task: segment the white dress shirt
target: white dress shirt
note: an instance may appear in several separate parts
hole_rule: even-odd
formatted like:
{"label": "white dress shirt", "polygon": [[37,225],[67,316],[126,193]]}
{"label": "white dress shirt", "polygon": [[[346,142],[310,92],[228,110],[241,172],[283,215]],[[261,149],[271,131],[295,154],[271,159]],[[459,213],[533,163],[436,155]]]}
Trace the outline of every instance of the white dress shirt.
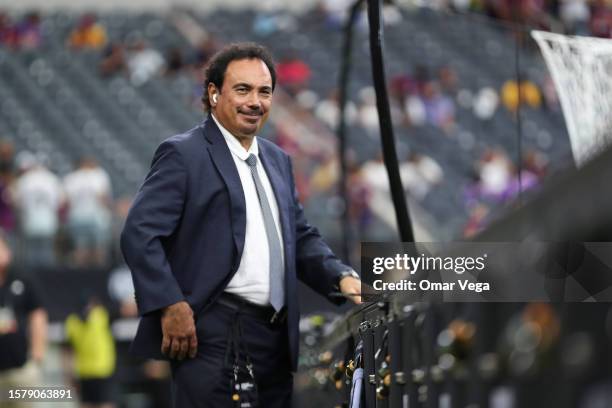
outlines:
{"label": "white dress shirt", "polygon": [[[216,118],[212,115],[226,142],[238,171],[244,194],[246,206],[246,229],[244,247],[238,270],[229,283],[225,291],[239,296],[251,302],[262,305],[268,305],[270,289],[269,248],[264,222],[255,184],[249,167],[246,160],[251,153],[257,157],[257,170],[271,208],[281,248],[284,248],[283,239],[280,227],[280,222],[278,206],[271,184],[258,155],[258,146],[257,137],[254,137],[250,147],[247,151],[234,136],[218,122]],[[284,267],[284,255],[281,250],[282,262]]]}

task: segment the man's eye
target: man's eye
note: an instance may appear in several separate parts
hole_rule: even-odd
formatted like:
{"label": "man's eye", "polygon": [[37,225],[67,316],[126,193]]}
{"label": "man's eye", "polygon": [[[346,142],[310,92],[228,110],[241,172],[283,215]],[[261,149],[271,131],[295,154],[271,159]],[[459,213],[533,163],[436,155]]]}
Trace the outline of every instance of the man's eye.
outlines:
{"label": "man's eye", "polygon": [[247,92],[247,89],[245,88],[238,88],[235,90],[239,93],[243,94]]}

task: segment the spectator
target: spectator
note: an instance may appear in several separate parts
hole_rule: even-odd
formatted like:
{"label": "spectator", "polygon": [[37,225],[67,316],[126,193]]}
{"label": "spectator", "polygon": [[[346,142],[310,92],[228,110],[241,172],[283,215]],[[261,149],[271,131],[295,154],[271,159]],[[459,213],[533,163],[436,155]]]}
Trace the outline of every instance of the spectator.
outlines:
{"label": "spectator", "polygon": [[[340,117],[340,113],[338,103],[338,90],[332,90],[327,98],[317,103],[317,105],[314,111],[315,116],[333,130],[337,129],[338,124]],[[352,101],[348,101],[345,108],[345,120],[347,125],[350,126],[354,124],[357,119],[357,109],[355,105]]]}
{"label": "spectator", "polygon": [[612,37],[612,10],[608,4],[606,4],[606,0],[595,0],[592,9],[592,17],[590,23],[590,29],[593,36],[604,38],[608,38]]}
{"label": "spectator", "polygon": [[167,51],[166,58],[166,66],[165,75],[175,75],[181,72],[185,66],[182,52],[179,47],[172,47]]}
{"label": "spectator", "polygon": [[339,176],[339,164],[337,160],[334,156],[330,155],[323,159],[323,161],[316,166],[312,174],[309,178],[308,183],[309,190],[312,189],[315,193],[328,191],[334,187],[335,187]]}
{"label": "spectator", "polygon": [[414,70],[413,79],[414,77],[415,92],[422,93],[425,86],[427,84],[432,80],[430,72],[428,67],[424,65],[419,64],[415,66]]}
{"label": "spectator", "polygon": [[47,169],[42,162],[29,152],[23,151],[17,157],[17,164],[22,173],[16,182],[14,194],[14,202],[19,211],[19,224],[27,263],[33,267],[49,267],[55,263],[54,240],[59,228],[59,210],[63,203],[63,193],[60,181],[57,176]]}
{"label": "spectator", "polygon": [[64,189],[66,193],[68,205],[68,216],[67,220],[68,230],[73,246],[72,260],[75,266],[81,267],[90,265],[103,266],[108,259],[108,253],[111,229],[111,188],[110,179],[105,170],[98,166],[94,159],[85,157],[80,160],[78,168],[64,178]]}
{"label": "spectator", "polygon": [[487,149],[482,155],[476,167],[473,181],[471,185],[466,188],[465,193],[465,202],[468,207],[474,207],[479,204],[482,199],[489,201],[504,202],[513,197],[517,194],[519,190],[526,190],[534,185],[535,176],[527,171],[521,172],[521,181],[520,186],[518,176],[514,166],[504,151],[497,149]]}
{"label": "spectator", "polygon": [[433,81],[429,81],[424,87],[423,92],[423,99],[427,121],[434,126],[439,127],[447,131],[454,125],[455,115],[455,109],[453,100],[447,96],[441,93],[439,84]]}
{"label": "spectator", "polygon": [[275,143],[288,154],[291,156],[294,156],[298,154],[302,151],[301,147],[297,140],[291,135],[289,130],[282,124],[277,124],[275,131],[276,135]]}
{"label": "spectator", "polygon": [[156,50],[147,45],[146,41],[139,40],[132,45],[128,53],[127,64],[130,80],[134,86],[140,86],[147,82],[154,76],[160,73],[165,64],[164,59],[160,53]]}
{"label": "spectator", "polygon": [[548,158],[543,154],[533,150],[528,150],[524,156],[523,163],[520,169],[513,172],[511,181],[500,197],[501,201],[509,201],[519,194],[534,189],[538,187],[543,177],[546,175],[548,163]]}
{"label": "spectator", "polygon": [[559,8],[559,14],[567,30],[570,34],[585,35],[589,35],[590,8],[585,0],[561,0]]}
{"label": "spectator", "polygon": [[476,94],[474,99],[473,108],[474,115],[482,121],[486,121],[492,119],[496,112],[499,104],[499,97],[495,89],[491,87],[484,87]]}
{"label": "spectator", "polygon": [[217,51],[218,47],[217,43],[215,39],[209,35],[209,36],[199,42],[190,60],[191,65],[196,69],[200,71],[210,58]]}
{"label": "spectator", "polygon": [[390,83],[389,88],[392,98],[398,102],[399,104],[406,103],[406,99],[410,97],[410,96],[419,95],[423,92],[425,85],[431,81],[429,69],[423,65],[416,65],[412,74],[400,74],[393,77]]}
{"label": "spectator", "polygon": [[549,159],[546,154],[535,150],[529,150],[524,154],[523,164],[523,168],[527,170],[536,175],[538,179],[542,179],[547,175],[548,171]]}
{"label": "spectator", "polygon": [[348,16],[348,11],[352,4],[351,0],[319,0],[317,7],[317,12],[320,16],[321,20],[324,22],[328,29],[333,30],[341,29],[343,27],[344,23]]}
{"label": "spectator", "polygon": [[[44,359],[46,350],[48,317],[42,303],[41,294],[37,286],[24,276],[11,269],[12,253],[4,237],[0,233],[0,389],[4,390],[40,386],[41,382],[41,372],[40,367]],[[8,403],[4,401],[2,407],[12,407],[31,406],[28,404]]]}
{"label": "spectator", "polygon": [[458,89],[457,90],[458,81],[457,74],[453,68],[449,66],[442,66],[438,71],[438,77],[440,85],[441,91],[445,94],[451,96],[456,96]]}
{"label": "spectator", "polygon": [[397,25],[401,23],[403,19],[401,12],[398,7],[394,4],[389,1],[384,3],[382,9],[383,21],[386,26],[393,26]]}
{"label": "spectator", "polygon": [[[380,218],[387,223],[393,222],[393,206],[389,199],[390,195],[390,186],[386,167],[381,153],[375,159],[365,162],[362,166],[360,174],[369,191],[368,201],[370,210]],[[368,231],[360,231],[366,234],[368,239],[373,240],[380,240],[379,231],[375,227],[376,223],[372,222]]]}
{"label": "spectator", "polygon": [[504,20],[515,21],[521,21],[532,24],[536,24],[541,21],[543,12],[543,3],[539,0],[497,0],[495,1],[488,1],[486,5],[491,15]]}
{"label": "spectator", "polygon": [[113,401],[113,375],[116,363],[116,354],[115,345],[110,326],[109,312],[94,298],[90,298],[81,314],[74,313],[68,316],[65,326],[66,336],[74,351],[74,370],[78,381],[80,398],[84,407],[99,408],[115,408]]}
{"label": "spectator", "polygon": [[348,169],[347,191],[349,198],[349,206],[348,210],[351,221],[357,228],[359,236],[363,236],[367,232],[368,228],[372,221],[373,217],[370,207],[370,201],[372,194],[371,188],[364,179],[361,167],[354,164],[349,164]]}
{"label": "spectator", "polygon": [[443,178],[443,173],[442,169],[436,161],[430,157],[425,155],[415,153],[411,153],[407,161],[400,165],[400,173],[404,187],[417,201],[422,201],[431,189],[433,187],[441,182]]}
{"label": "spectator", "polygon": [[479,182],[480,193],[484,196],[498,199],[502,197],[512,181],[513,169],[513,165],[505,153],[500,150],[488,149],[483,155],[478,164]]}
{"label": "spectator", "polygon": [[542,96],[538,86],[529,80],[525,80],[521,81],[520,90],[520,102],[519,99],[519,88],[515,80],[507,80],[502,87],[501,92],[501,98],[504,105],[510,112],[515,113],[520,105],[525,104],[535,109],[541,108],[542,100]]}
{"label": "spectator", "polygon": [[379,192],[383,194],[388,194],[390,190],[387,172],[384,162],[382,154],[378,154],[376,159],[367,161],[362,165],[361,174],[364,180],[374,192]]}
{"label": "spectator", "polygon": [[297,94],[301,90],[307,86],[311,75],[310,69],[306,63],[295,55],[290,55],[281,60],[277,65],[276,70],[277,80],[279,84],[283,86],[293,95]]}
{"label": "spectator", "polygon": [[308,112],[312,112],[319,100],[317,93],[312,90],[308,89],[303,89],[297,93],[294,97],[294,99],[298,106],[302,108],[303,110]]}
{"label": "spectator", "polygon": [[523,168],[520,171],[520,177],[518,171],[515,171],[510,182],[499,198],[500,201],[507,202],[511,200],[519,194],[535,188],[539,185],[539,180],[536,174],[533,173],[527,169]]}
{"label": "spectator", "polygon": [[390,97],[394,99],[399,103],[404,103],[406,98],[412,93],[416,91],[416,86],[415,82],[412,77],[406,74],[401,74],[393,77],[389,83],[389,89]]}
{"label": "spectator", "polygon": [[124,46],[119,43],[113,43],[105,50],[102,61],[100,63],[99,69],[101,76],[106,77],[114,75],[125,71],[127,66],[126,62],[125,51]]}
{"label": "spectator", "polygon": [[360,124],[366,131],[370,137],[374,137],[378,134],[379,128],[379,121],[378,110],[376,104],[376,96],[374,88],[370,86],[362,88],[359,92],[360,105],[358,109],[358,120]]}
{"label": "spectator", "polygon": [[0,142],[0,228],[10,235],[15,229],[16,223],[15,216],[10,193],[10,190],[14,181],[14,149],[13,145],[10,141],[4,140]]}
{"label": "spectator", "polygon": [[422,99],[417,95],[409,95],[406,99],[404,106],[404,110],[406,117],[408,126],[421,126],[425,124],[427,120],[427,114],[425,106]]}
{"label": "spectator", "polygon": [[468,220],[465,225],[463,229],[463,238],[470,238],[476,235],[486,227],[487,217],[489,216],[490,210],[485,204],[479,204],[470,210],[470,214]]}
{"label": "spectator", "polygon": [[68,40],[69,46],[75,49],[99,49],[106,45],[107,39],[106,29],[100,24],[96,22],[96,18],[94,14],[85,14],[81,19],[77,27],[71,33]]}
{"label": "spectator", "polygon": [[18,44],[16,27],[13,24],[9,16],[5,12],[0,12],[0,45],[9,47],[10,48],[15,48]]}
{"label": "spectator", "polygon": [[31,12],[24,18],[22,22],[17,25],[16,32],[17,39],[16,40],[18,46],[25,49],[34,49],[39,47],[42,42],[42,38],[40,24],[40,18],[39,14],[35,12]]}
{"label": "spectator", "polygon": [[545,0],[520,0],[515,7],[519,8],[519,18],[532,27],[548,30],[549,28],[549,22],[547,21],[545,9]]}
{"label": "spectator", "polygon": [[465,12],[469,11],[469,10],[472,5],[472,3],[478,3],[477,1],[465,0],[453,0],[449,2],[451,7],[456,11],[461,12]]}
{"label": "spectator", "polygon": [[271,13],[265,10],[257,13],[253,21],[252,32],[256,35],[260,37],[282,34],[282,32],[285,32],[293,30],[298,26],[294,16],[288,13],[279,13],[275,12]]}

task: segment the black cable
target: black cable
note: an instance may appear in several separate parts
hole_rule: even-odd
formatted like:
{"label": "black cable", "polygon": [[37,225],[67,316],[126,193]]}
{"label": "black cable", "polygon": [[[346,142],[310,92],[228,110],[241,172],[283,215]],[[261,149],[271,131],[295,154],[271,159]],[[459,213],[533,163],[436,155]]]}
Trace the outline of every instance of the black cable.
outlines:
{"label": "black cable", "polygon": [[520,19],[518,4],[515,15],[516,19],[514,26],[514,32],[516,36],[515,55],[515,66],[518,102],[516,114],[517,132],[517,166],[518,188],[518,203],[519,207],[522,206],[522,168],[523,164],[522,153],[522,122],[521,109],[523,102],[522,98],[521,85],[522,78],[520,70],[520,57],[522,41],[524,31]]}
{"label": "black cable", "polygon": [[400,175],[387,91],[382,46],[383,32],[380,0],[368,0],[368,13],[371,59],[374,88],[376,92],[376,98],[384,162],[389,179],[391,194],[395,210],[398,230],[402,242],[414,242],[411,219],[409,215],[403,187]]}
{"label": "black cable", "polygon": [[338,145],[338,152],[340,171],[339,193],[343,200],[344,205],[341,216],[342,244],[342,250],[344,259],[350,262],[350,253],[353,243],[353,236],[349,214],[350,198],[348,194],[346,154],[347,147],[346,128],[346,107],[348,96],[348,85],[350,74],[352,50],[353,29],[357,14],[364,0],[357,0],[351,8],[348,18],[344,27],[344,35],[339,82],[339,96],[338,100],[340,116],[337,129]]}

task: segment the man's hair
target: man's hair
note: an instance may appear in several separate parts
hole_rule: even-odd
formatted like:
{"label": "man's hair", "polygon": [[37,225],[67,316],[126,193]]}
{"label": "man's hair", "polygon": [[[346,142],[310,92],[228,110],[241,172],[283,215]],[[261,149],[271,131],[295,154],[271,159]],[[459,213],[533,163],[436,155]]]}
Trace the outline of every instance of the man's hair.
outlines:
{"label": "man's hair", "polygon": [[219,51],[210,59],[205,69],[205,78],[204,79],[202,101],[206,111],[210,112],[211,108],[210,102],[208,96],[208,87],[210,83],[215,84],[216,88],[221,91],[227,66],[233,61],[247,59],[258,59],[264,62],[270,72],[272,81],[272,90],[274,90],[276,81],[276,74],[272,57],[269,51],[264,47],[255,43],[248,42],[230,44]]}

